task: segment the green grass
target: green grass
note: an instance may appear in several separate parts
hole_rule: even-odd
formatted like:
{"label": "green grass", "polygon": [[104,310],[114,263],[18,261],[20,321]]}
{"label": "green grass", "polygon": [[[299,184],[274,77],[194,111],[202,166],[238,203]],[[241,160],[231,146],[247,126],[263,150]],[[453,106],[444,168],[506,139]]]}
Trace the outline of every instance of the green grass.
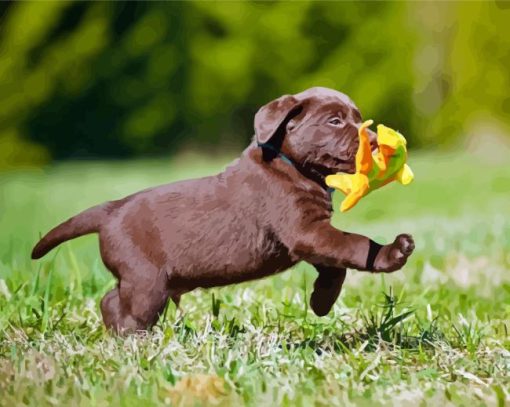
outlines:
{"label": "green grass", "polygon": [[213,173],[221,169],[229,159],[188,156],[169,162],[89,163],[64,164],[43,170],[30,170],[0,174],[0,405],[147,405],[169,403],[176,405],[208,404],[233,405],[372,405],[504,405],[509,403],[510,337],[510,162],[493,162],[473,155],[415,154],[410,161],[417,177],[415,183],[405,188],[395,184],[373,194],[345,215],[335,214],[333,221],[337,227],[389,242],[400,232],[411,232],[416,239],[416,250],[404,270],[385,276],[350,271],[341,296],[333,311],[323,319],[313,315],[307,304],[315,272],[305,263],[273,278],[212,290],[198,290],[183,297],[180,311],[171,305],[152,333],[124,338],[111,337],[103,328],[97,302],[115,283],[100,261],[96,236],[89,236],[67,243],[37,263],[28,256],[40,233],[88,206],[157,184]]}

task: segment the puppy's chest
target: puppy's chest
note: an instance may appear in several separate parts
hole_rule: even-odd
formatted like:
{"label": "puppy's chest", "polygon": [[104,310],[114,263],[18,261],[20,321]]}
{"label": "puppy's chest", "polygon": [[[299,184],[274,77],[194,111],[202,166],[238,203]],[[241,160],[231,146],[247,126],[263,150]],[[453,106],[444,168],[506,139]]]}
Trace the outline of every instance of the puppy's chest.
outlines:
{"label": "puppy's chest", "polygon": [[333,191],[320,191],[299,191],[294,198],[294,205],[301,216],[305,217],[308,215],[331,216],[333,211],[332,198]]}

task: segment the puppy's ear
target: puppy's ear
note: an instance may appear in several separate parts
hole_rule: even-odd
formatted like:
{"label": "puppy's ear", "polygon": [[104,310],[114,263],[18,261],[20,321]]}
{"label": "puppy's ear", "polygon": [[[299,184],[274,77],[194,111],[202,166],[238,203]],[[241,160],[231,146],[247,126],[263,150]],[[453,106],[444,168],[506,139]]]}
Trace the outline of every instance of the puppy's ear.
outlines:
{"label": "puppy's ear", "polygon": [[269,142],[277,133],[284,132],[286,125],[290,120],[301,112],[302,108],[301,102],[292,95],[284,95],[260,108],[255,116],[254,123],[256,139],[260,144]]}

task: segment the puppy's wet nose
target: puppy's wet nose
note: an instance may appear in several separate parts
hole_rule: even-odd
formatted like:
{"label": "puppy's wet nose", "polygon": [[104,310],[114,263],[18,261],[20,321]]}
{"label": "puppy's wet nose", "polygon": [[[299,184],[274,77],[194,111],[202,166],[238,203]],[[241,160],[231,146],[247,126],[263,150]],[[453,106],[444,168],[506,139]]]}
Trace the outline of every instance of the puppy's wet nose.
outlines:
{"label": "puppy's wet nose", "polygon": [[377,133],[369,129],[367,129],[367,131],[371,147],[372,152],[373,152],[378,148],[377,139]]}

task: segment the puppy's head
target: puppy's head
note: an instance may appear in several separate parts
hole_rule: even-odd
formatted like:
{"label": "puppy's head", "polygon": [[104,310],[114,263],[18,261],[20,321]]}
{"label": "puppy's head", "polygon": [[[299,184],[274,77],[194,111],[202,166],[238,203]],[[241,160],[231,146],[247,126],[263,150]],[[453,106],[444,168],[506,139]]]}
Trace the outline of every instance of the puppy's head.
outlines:
{"label": "puppy's head", "polygon": [[[339,172],[353,173],[355,169],[355,156],[359,144],[358,129],[362,122],[362,117],[357,107],[345,94],[328,88],[314,87],[294,95],[285,95],[263,106],[257,113],[255,117],[255,134],[258,144],[267,143],[278,149],[305,171],[322,177]],[[376,134],[370,131],[369,136],[374,150],[376,147]]]}

